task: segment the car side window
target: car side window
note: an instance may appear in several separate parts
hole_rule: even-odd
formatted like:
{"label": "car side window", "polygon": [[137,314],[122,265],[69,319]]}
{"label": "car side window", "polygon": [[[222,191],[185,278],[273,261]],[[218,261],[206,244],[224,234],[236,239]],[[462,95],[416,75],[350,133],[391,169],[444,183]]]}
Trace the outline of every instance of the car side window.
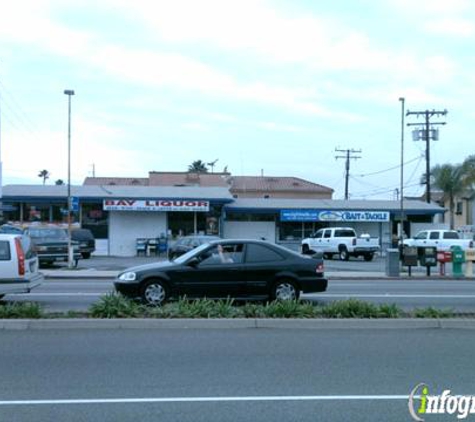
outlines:
{"label": "car side window", "polygon": [[418,240],[425,239],[427,238],[427,232],[425,231],[423,232],[421,232],[415,236],[415,239],[420,239]]}
{"label": "car side window", "polygon": [[317,231],[314,237],[315,238],[322,238],[323,232],[324,231]]}
{"label": "car side window", "polygon": [[324,236],[322,237],[327,238],[331,238],[331,230],[325,230],[324,232]]}
{"label": "car side window", "polygon": [[439,232],[431,232],[430,235],[430,239],[439,239]]}
{"label": "car side window", "polygon": [[8,261],[11,259],[10,246],[9,242],[7,241],[0,241],[0,261]]}
{"label": "car side window", "polygon": [[271,262],[280,261],[284,259],[280,254],[276,252],[265,246],[256,244],[248,244],[246,254],[246,263]]}
{"label": "car side window", "polygon": [[203,252],[200,256],[201,261],[199,265],[201,267],[211,265],[225,265],[242,263],[243,257],[243,244],[218,244],[207,250]]}

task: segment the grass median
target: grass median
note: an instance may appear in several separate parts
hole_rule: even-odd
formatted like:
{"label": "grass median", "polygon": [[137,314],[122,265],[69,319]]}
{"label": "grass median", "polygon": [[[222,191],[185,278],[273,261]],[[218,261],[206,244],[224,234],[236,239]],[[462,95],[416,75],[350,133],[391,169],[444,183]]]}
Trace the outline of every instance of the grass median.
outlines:
{"label": "grass median", "polygon": [[321,304],[305,301],[279,301],[264,303],[240,302],[232,299],[222,300],[201,299],[191,300],[184,298],[156,307],[147,306],[126,298],[116,293],[111,293],[103,296],[85,312],[49,313],[44,312],[40,305],[33,302],[24,302],[0,303],[0,319],[12,319],[67,318],[101,318],[105,319],[120,318],[160,318],[164,319],[183,318],[289,318],[300,319],[323,318],[364,318],[369,319],[386,318],[450,318],[458,315],[451,310],[444,309],[428,308],[416,309],[407,313],[395,304],[375,304],[355,299],[335,301],[327,304]]}

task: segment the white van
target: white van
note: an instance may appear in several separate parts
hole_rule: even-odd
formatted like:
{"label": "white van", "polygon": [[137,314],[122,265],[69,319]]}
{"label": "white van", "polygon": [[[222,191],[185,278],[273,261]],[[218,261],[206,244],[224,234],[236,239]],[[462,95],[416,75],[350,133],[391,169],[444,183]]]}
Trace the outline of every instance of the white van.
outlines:
{"label": "white van", "polygon": [[32,243],[30,237],[22,234],[0,234],[0,300],[5,294],[16,293],[29,293],[31,289],[41,284],[44,278],[42,274],[38,272],[39,265],[37,256],[32,247]]}

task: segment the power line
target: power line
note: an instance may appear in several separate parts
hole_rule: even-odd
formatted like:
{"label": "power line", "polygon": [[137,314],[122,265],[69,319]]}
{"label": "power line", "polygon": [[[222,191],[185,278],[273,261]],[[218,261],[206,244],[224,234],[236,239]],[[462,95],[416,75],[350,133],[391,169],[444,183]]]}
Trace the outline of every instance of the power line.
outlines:
{"label": "power line", "polygon": [[[393,170],[398,169],[402,166],[398,165],[396,166],[385,169],[369,173],[354,175],[357,177],[363,177],[380,174],[386,172]],[[412,163],[416,161],[421,159],[422,156],[418,156],[404,163],[404,165],[407,165]]]}

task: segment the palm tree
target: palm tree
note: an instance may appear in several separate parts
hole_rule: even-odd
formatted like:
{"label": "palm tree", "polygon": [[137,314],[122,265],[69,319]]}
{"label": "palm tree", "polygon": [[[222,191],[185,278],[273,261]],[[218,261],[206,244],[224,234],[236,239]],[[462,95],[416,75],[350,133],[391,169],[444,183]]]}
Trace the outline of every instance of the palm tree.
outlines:
{"label": "palm tree", "polygon": [[46,169],[39,171],[38,177],[43,178],[43,185],[45,185],[46,179],[48,179],[50,175],[49,171],[46,170]]}
{"label": "palm tree", "polygon": [[462,180],[464,187],[468,188],[469,190],[473,191],[475,187],[475,155],[471,155],[466,158],[462,164]]}
{"label": "palm tree", "polygon": [[[453,230],[454,226],[455,198],[461,195],[465,190],[465,186],[462,182],[463,178],[463,165],[443,164],[434,166],[431,170],[430,176],[432,185],[436,188],[443,192],[443,197],[444,203],[447,199],[449,202],[450,226]],[[425,176],[423,176],[424,184],[425,182]]]}
{"label": "palm tree", "polygon": [[205,163],[201,160],[197,160],[192,162],[192,164],[188,166],[188,171],[190,172],[203,173],[207,173],[208,171],[208,169]]}

